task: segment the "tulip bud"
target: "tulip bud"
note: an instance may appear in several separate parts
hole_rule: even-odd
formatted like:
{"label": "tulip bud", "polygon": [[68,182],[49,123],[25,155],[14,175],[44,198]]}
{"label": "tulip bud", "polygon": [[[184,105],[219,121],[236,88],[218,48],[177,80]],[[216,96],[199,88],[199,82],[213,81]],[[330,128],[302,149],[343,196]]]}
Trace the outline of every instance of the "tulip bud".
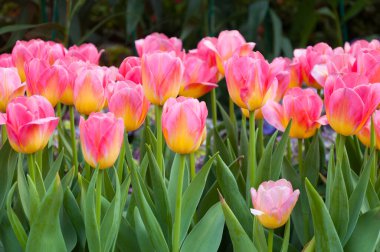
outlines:
{"label": "tulip bud", "polygon": [[274,229],[282,226],[286,223],[289,218],[292,211],[298,199],[300,193],[298,189],[293,191],[292,185],[288,181],[284,179],[279,180],[274,182],[274,181],[263,182],[259,187],[257,191],[253,188],[251,188],[251,193],[252,201],[254,209],[251,209],[251,213],[256,216],[262,225],[267,228]]}
{"label": "tulip bud", "polygon": [[82,116],[80,119],[79,127],[80,131],[80,138],[81,146],[84,158],[89,165],[95,169],[98,165],[100,169],[111,167],[114,164],[119,154],[122,144],[124,131],[123,120],[115,117],[113,113],[109,112],[110,113],[92,113],[86,121]]}
{"label": "tulip bud", "polygon": [[142,39],[136,40],[135,43],[136,49],[139,56],[141,57],[145,54],[147,54],[160,51],[163,52],[174,52],[177,56],[182,57],[183,54],[182,49],[182,41],[179,39],[175,37],[169,38],[164,34],[160,33],[153,33]]}
{"label": "tulip bud", "polygon": [[23,96],[14,98],[8,105],[6,111],[6,116],[5,121],[8,137],[10,144],[15,151],[28,154],[36,152],[43,149],[47,144],[51,135],[58,124],[59,118],[55,116],[53,107],[46,98],[36,95],[28,97]]}
{"label": "tulip bud", "polygon": [[187,154],[194,152],[199,148],[204,138],[206,128],[207,108],[205,103],[192,98],[178,97],[177,99],[171,98],[166,102],[163,108],[162,119],[162,128],[165,139],[170,149],[176,153]]}
{"label": "tulip bud", "polygon": [[25,92],[25,87],[26,89],[25,83],[21,83],[21,81],[16,68],[0,68],[0,112],[5,112],[8,104],[12,99],[18,96],[23,96]]}
{"label": "tulip bud", "polygon": [[136,57],[128,57],[124,59],[119,68],[119,73],[126,79],[124,80],[129,80],[135,83],[141,84],[142,83],[141,70],[141,62],[140,58]]}
{"label": "tulip bud", "polygon": [[100,57],[104,50],[98,51],[98,49],[93,44],[89,43],[86,43],[79,46],[74,45],[70,47],[68,51],[68,55],[79,59],[85,62],[89,62],[93,64],[99,64],[99,61]]}

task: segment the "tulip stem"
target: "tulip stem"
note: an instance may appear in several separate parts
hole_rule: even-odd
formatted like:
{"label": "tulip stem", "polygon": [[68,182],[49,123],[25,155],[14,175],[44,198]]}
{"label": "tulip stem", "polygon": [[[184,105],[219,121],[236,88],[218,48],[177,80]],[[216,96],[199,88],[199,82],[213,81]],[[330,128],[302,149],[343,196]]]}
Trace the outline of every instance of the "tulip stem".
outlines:
{"label": "tulip stem", "polygon": [[122,145],[117,166],[117,168],[119,181],[121,184],[123,180],[123,176],[124,160],[127,144],[126,146],[126,140],[124,139],[128,139],[128,134],[129,133],[125,132],[123,142],[122,140]]}
{"label": "tulip stem", "polygon": [[163,167],[163,143],[162,124],[161,120],[162,114],[162,106],[158,105],[156,105],[156,111],[155,109],[156,115],[156,127],[157,133],[156,131],[157,137],[156,154],[158,165],[160,169],[163,176],[164,178],[165,176],[165,170]]}
{"label": "tulip stem", "polygon": [[85,167],[84,165],[85,172],[85,176],[87,180],[90,180],[91,178],[91,170],[89,165],[86,161],[85,163]]}
{"label": "tulip stem", "polygon": [[217,114],[216,97],[216,90],[214,89],[212,90],[211,91],[211,103],[212,117],[213,127],[216,128],[217,122]]}
{"label": "tulip stem", "polygon": [[258,179],[256,179],[256,145],[255,124],[255,120],[254,111],[250,111],[249,114],[249,164],[248,171],[247,171],[249,179],[249,188],[256,186],[256,182],[261,182],[259,181],[254,181]]}
{"label": "tulip stem", "polygon": [[194,152],[189,155],[190,163],[191,180],[192,181],[193,181],[196,175],[196,169],[195,158],[195,154]]}
{"label": "tulip stem", "polygon": [[272,229],[267,230],[269,231],[268,234],[268,252],[272,252],[273,250],[273,242],[274,230]]}
{"label": "tulip stem", "polygon": [[234,127],[238,127],[235,125],[237,125],[235,113],[235,110],[234,103],[230,97],[229,100],[229,113],[230,119]]}
{"label": "tulip stem", "polygon": [[173,234],[173,247],[172,245],[173,252],[178,252],[180,248],[180,234],[181,218],[181,214],[182,196],[183,184],[185,165],[185,160],[186,156],[182,154],[180,156],[180,164],[178,173],[177,190],[176,200],[175,211],[175,216]]}
{"label": "tulip stem", "polygon": [[303,182],[304,175],[305,177],[303,166],[303,140],[304,139],[300,138],[298,140],[298,163],[300,174]]}
{"label": "tulip stem", "polygon": [[41,151],[37,151],[35,154],[36,161],[35,161],[37,164],[38,165],[37,168],[41,173],[42,175],[42,169],[43,169],[42,165],[43,161],[43,150],[39,150]]}
{"label": "tulip stem", "polygon": [[71,139],[73,158],[74,172],[76,175],[78,171],[78,158],[76,142],[75,125],[75,119],[74,106],[70,106],[69,111],[70,109],[70,123]]}
{"label": "tulip stem", "polygon": [[339,134],[338,136],[337,147],[338,145],[337,154],[337,168],[340,169],[342,165],[343,154],[344,152],[345,141],[346,137],[343,135]]}
{"label": "tulip stem", "polygon": [[[374,121],[373,116],[371,116],[370,136],[370,152],[371,154],[374,150],[375,152],[376,143],[376,139]],[[376,166],[377,160],[377,155],[375,155],[375,157],[372,162],[371,166],[371,170],[370,181],[371,181],[374,186],[376,182],[377,172]]]}
{"label": "tulip stem", "polygon": [[258,154],[259,160],[260,160],[263,154],[264,150],[264,142],[263,129],[264,123],[263,119],[259,119],[258,122]]}
{"label": "tulip stem", "polygon": [[7,134],[6,127],[4,124],[2,127],[2,144],[4,145],[7,140]]}
{"label": "tulip stem", "polygon": [[61,105],[59,102],[56,106],[57,112],[57,116],[59,117],[58,128],[58,152],[60,153],[62,149],[62,141],[61,134],[60,130],[62,130],[62,122],[61,124],[62,118],[62,112]]}
{"label": "tulip stem", "polygon": [[28,160],[29,174],[33,182],[35,182],[35,171],[34,166],[35,168],[34,163],[33,154],[28,154]]}
{"label": "tulip stem", "polygon": [[98,226],[99,227],[100,227],[101,221],[101,195],[102,191],[103,175],[103,170],[100,170],[98,167],[99,171],[96,183],[96,218]]}

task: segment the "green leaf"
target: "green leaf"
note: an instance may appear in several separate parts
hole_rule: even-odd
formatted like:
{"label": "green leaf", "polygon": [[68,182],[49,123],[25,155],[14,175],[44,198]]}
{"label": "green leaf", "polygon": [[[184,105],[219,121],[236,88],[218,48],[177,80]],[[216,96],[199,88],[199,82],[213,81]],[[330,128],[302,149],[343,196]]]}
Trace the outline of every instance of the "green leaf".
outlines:
{"label": "green leaf", "polygon": [[344,248],[346,252],[365,251],[375,251],[376,247],[378,243],[380,226],[380,208],[378,208],[371,210],[360,216],[358,220],[354,230],[350,238]]}
{"label": "green leaf", "polygon": [[229,152],[227,147],[218,133],[218,132],[215,127],[213,131],[214,141],[214,152],[220,151],[220,155],[225,163],[229,164],[233,162],[233,157],[232,157],[230,152]]}
{"label": "green leaf", "polygon": [[[31,228],[26,246],[26,251],[67,251],[64,239],[61,230],[59,216],[59,212],[62,205],[63,199],[63,194],[59,178],[57,174],[55,181],[52,183],[41,202],[39,210],[37,215],[31,226]],[[48,211],[45,209],[49,209]]]}
{"label": "green leaf", "polygon": [[369,159],[365,165],[362,173],[359,178],[359,180],[356,186],[349,199],[349,210],[350,216],[348,224],[347,232],[345,236],[343,244],[345,244],[351,236],[356,224],[359,217],[360,211],[361,208],[364,200],[370,176],[371,164],[372,163],[374,158],[375,152],[373,151]]}
{"label": "green leaf", "polygon": [[227,132],[228,138],[230,141],[234,151],[235,155],[238,153],[238,148],[236,131],[232,122],[231,121],[229,116],[223,108],[223,107],[218,101],[217,104],[222,115],[223,119]]}
{"label": "green leaf", "polygon": [[17,155],[17,153],[12,150],[10,146],[8,141],[1,147],[0,154],[0,161],[2,169],[2,174],[0,177],[0,210],[2,209],[6,199],[6,197],[11,186],[12,186],[12,182],[14,177],[14,173],[16,169]]}
{"label": "green leaf", "polygon": [[281,139],[276,148],[273,154],[272,162],[271,163],[271,180],[278,180],[279,176],[280,176],[282,164],[284,159],[284,155],[288,142],[290,129],[292,124],[290,120],[285,131],[282,135]]}
{"label": "green leaf", "polygon": [[263,226],[261,224],[257,218],[254,218],[253,230],[253,234],[254,240],[253,239],[254,244],[258,249],[260,251],[268,251],[267,243]]}
{"label": "green leaf", "polygon": [[248,235],[251,236],[252,234],[252,219],[250,211],[246,204],[244,199],[240,193],[237,183],[233,175],[226,165],[218,154],[217,159],[216,174],[218,183],[222,192],[225,196],[226,201],[231,205],[233,213],[237,216],[237,218],[243,226]]}
{"label": "green leaf", "polygon": [[315,186],[317,183],[319,175],[320,162],[319,141],[318,135],[315,135],[305,157],[305,162],[304,160],[305,168],[305,172],[304,176],[308,178],[311,183]]}
{"label": "green leaf", "polygon": [[22,154],[19,154],[17,168],[17,181],[18,189],[22,207],[27,218],[29,220],[30,209],[29,208],[30,204],[29,191],[24,172],[23,165],[23,158]]}
{"label": "green leaf", "polygon": [[282,42],[282,23],[280,19],[277,15],[273,10],[271,10],[269,11],[272,23],[273,29],[273,43],[274,47],[273,49],[273,53],[275,57],[279,56],[281,50]]}
{"label": "green leaf", "polygon": [[247,30],[249,31],[247,40],[251,41],[257,41],[257,33],[259,25],[262,23],[266,15],[269,8],[269,1],[265,0],[261,0],[254,3],[250,4],[248,11],[249,15],[248,14],[247,26]]}
{"label": "green leaf", "polygon": [[256,175],[254,187],[257,188],[261,183],[263,181],[269,180],[271,176],[271,168],[270,170],[272,157],[273,147],[277,136],[277,132],[272,135],[264,151],[257,168],[257,173]]}
{"label": "green leaf", "polygon": [[209,209],[209,210],[201,220],[200,220],[187,237],[182,246],[181,252],[190,252],[194,251],[201,252],[207,252],[218,251],[222,237],[223,233],[224,223],[224,217],[222,209],[219,202]]}
{"label": "green leaf", "polygon": [[[120,252],[121,251],[131,251],[138,252],[140,251],[139,247],[138,240],[139,239],[135,232],[137,231],[137,227],[132,227],[128,221],[124,218],[121,219],[120,229],[118,234],[117,243],[116,245]],[[141,220],[141,224],[143,227],[143,223]],[[152,250],[148,250],[150,251],[154,251],[154,249]]]}
{"label": "green leaf", "polygon": [[31,225],[35,220],[39,210],[40,202],[40,197],[38,192],[34,183],[28,175],[29,192],[30,200],[30,207],[29,205],[30,212],[30,216],[29,221]]}
{"label": "green leaf", "polygon": [[185,238],[193,217],[197,207],[202,195],[206,182],[209,172],[215,159],[218,154],[216,154],[210,158],[193,180],[188,187],[183,195],[182,201],[186,204],[182,204],[181,211],[181,223],[180,244]]}
{"label": "green leaf", "polygon": [[144,2],[143,2],[139,0],[131,0],[127,2],[126,16],[127,28],[127,35],[131,35],[132,33],[136,31],[137,24],[138,24],[141,19],[144,12]]}
{"label": "green leaf", "polygon": [[316,241],[316,251],[325,251],[323,252],[333,251],[334,252],[343,251],[343,249],[339,239],[339,237],[335,229],[334,224],[322,199],[312,185],[306,177],[305,181],[306,189],[313,220],[315,237]]}
{"label": "green leaf", "polygon": [[[232,242],[233,246],[233,251],[238,252],[244,252],[249,251],[253,252],[258,251],[254,245],[244,229],[241,225],[236,217],[222,196],[220,194],[220,199],[223,211],[225,217],[226,225],[227,225]],[[252,222],[252,217],[251,220]]]}
{"label": "green leaf", "polygon": [[153,246],[149,237],[150,235],[146,229],[144,225],[144,223],[137,207],[135,207],[134,211],[135,227],[136,237],[141,250],[144,251],[155,251],[154,247]]}
{"label": "green leaf", "polygon": [[0,28],[0,35],[7,33],[19,31],[28,30],[34,28],[38,28],[50,26],[57,26],[57,24],[49,23],[43,23],[39,24],[19,24],[4,26]]}
{"label": "green leaf", "polygon": [[343,22],[347,22],[348,21],[354,17],[358,14],[367,6],[370,1],[368,0],[358,0],[353,2],[354,4],[349,8],[344,17]]}
{"label": "green leaf", "polygon": [[60,220],[62,231],[63,236],[65,241],[65,246],[66,244],[67,251],[73,251],[76,246],[78,242],[78,238],[76,232],[76,231],[66,211],[65,211],[63,207],[61,210],[61,216]]}
{"label": "green leaf", "polygon": [[57,158],[52,165],[50,165],[48,174],[47,175],[45,178],[44,182],[45,186],[46,187],[48,188],[54,180],[57,173],[60,170],[64,154],[64,149],[62,149],[62,150]]}

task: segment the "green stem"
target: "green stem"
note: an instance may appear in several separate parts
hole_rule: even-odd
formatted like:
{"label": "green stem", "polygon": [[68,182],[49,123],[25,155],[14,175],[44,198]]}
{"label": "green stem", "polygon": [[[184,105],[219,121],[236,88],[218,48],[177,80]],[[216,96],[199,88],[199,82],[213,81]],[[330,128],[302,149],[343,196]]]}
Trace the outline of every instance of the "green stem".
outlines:
{"label": "green stem", "polygon": [[263,129],[264,121],[263,119],[259,119],[258,122],[258,152],[259,160],[262,156],[264,151],[264,142]]}
{"label": "green stem", "polygon": [[216,97],[216,91],[214,88],[211,92],[211,107],[212,117],[213,127],[216,128],[217,122],[217,114]]}
{"label": "green stem", "polygon": [[342,165],[343,154],[344,152],[345,141],[346,137],[344,135],[340,135],[340,134],[336,137],[339,138],[337,142],[338,147],[337,152],[337,169],[340,169]]}
{"label": "green stem", "polygon": [[43,150],[41,150],[35,153],[35,159],[38,166],[37,165],[37,169],[39,169],[39,170],[42,175],[43,164],[42,166],[43,160]]}
{"label": "green stem", "polygon": [[274,230],[272,229],[267,230],[269,231],[268,234],[268,252],[272,252],[273,250],[273,242]]}
{"label": "green stem", "polygon": [[85,163],[84,169],[85,171],[85,177],[89,182],[91,178],[91,171],[90,166],[86,161]]}
{"label": "green stem", "polygon": [[180,163],[178,176],[177,187],[176,203],[175,208],[175,216],[173,234],[173,242],[172,251],[174,252],[178,252],[180,248],[180,236],[181,216],[182,195],[182,193],[184,176],[185,164],[185,160],[186,156],[184,155],[180,155]]}
{"label": "green stem", "polygon": [[163,167],[163,147],[162,149],[163,144],[162,125],[161,119],[162,113],[162,106],[158,105],[156,105],[156,125],[157,133],[156,131],[157,136],[156,155],[158,164],[162,174],[163,174],[163,177],[165,177],[165,171]]}
{"label": "green stem", "polygon": [[289,245],[290,231],[290,219],[288,219],[287,224],[286,222],[285,229],[283,239],[281,250],[281,252],[287,252],[288,250]]}
{"label": "green stem", "polygon": [[33,182],[35,182],[35,168],[33,154],[28,154],[28,160],[27,158],[28,162],[29,174]]}
{"label": "green stem", "polygon": [[[373,116],[371,116],[371,120],[370,135],[370,154],[375,151],[376,143],[376,138],[374,125]],[[372,162],[371,167],[371,171],[370,180],[373,185],[376,183],[377,171],[376,167],[377,159],[377,155],[375,155],[375,157]]]}
{"label": "green stem", "polygon": [[56,106],[57,111],[57,115],[59,119],[58,126],[58,152],[60,153],[62,149],[62,143],[61,132],[59,132],[60,128],[62,131],[62,112],[61,105],[59,102]]}
{"label": "green stem", "polygon": [[249,187],[253,187],[256,186],[255,182],[258,182],[255,176],[256,176],[256,146],[255,125],[255,120],[254,111],[250,111],[249,114],[249,164],[247,174],[248,172],[249,178]]}
{"label": "green stem", "polygon": [[2,144],[4,145],[6,143],[7,139],[7,134],[6,127],[4,124],[2,127]]}
{"label": "green stem", "polygon": [[287,144],[287,157],[290,163],[291,161],[292,163],[292,151],[291,140],[289,137]]}
{"label": "green stem", "polygon": [[234,103],[230,97],[229,100],[229,113],[230,119],[232,123],[235,128],[237,127],[237,125],[235,113],[235,107]]}
{"label": "green stem", "polygon": [[196,174],[196,167],[195,158],[195,154],[194,152],[189,155],[190,163],[191,179],[192,182],[194,178],[195,178]]}
{"label": "green stem", "polygon": [[124,164],[124,160],[126,149],[126,142],[125,138],[128,138],[128,134],[129,133],[125,132],[124,137],[122,144],[121,150],[119,155],[119,159],[118,162],[117,167],[119,182],[122,183],[123,179]]}
{"label": "green stem", "polygon": [[76,141],[75,124],[75,118],[74,107],[72,106],[71,105],[69,109],[70,111],[70,125],[71,137],[71,141],[73,157],[74,172],[76,175],[78,171],[78,157]]}
{"label": "green stem", "polygon": [[303,139],[301,138],[299,139],[298,140],[298,163],[300,174],[303,182],[303,177],[305,176],[304,172],[303,159]]}
{"label": "green stem", "polygon": [[102,192],[103,174],[103,170],[99,170],[99,171],[96,183],[96,218],[98,226],[99,227],[100,227],[101,221],[101,196]]}

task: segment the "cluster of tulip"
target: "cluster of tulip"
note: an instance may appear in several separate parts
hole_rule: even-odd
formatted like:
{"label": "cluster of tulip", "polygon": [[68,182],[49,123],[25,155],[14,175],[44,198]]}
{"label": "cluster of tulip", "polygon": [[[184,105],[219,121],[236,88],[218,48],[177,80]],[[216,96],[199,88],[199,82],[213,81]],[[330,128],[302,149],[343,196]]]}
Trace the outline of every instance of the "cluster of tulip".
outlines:
{"label": "cluster of tulip", "polygon": [[[61,152],[65,127],[60,124],[63,119],[62,105],[70,109],[71,157],[68,161],[81,188],[85,230],[89,249],[94,251],[98,245],[104,249],[116,248],[116,236],[103,241],[98,231],[99,245],[92,243],[90,214],[86,211],[91,188],[96,185],[94,219],[97,230],[103,229],[102,214],[104,208],[101,197],[111,189],[115,195],[113,211],[118,234],[123,211],[116,214],[116,209],[124,209],[126,198],[116,200],[122,181],[126,192],[132,179],[133,196],[138,208],[134,213],[134,227],[149,237],[148,231],[155,230],[152,238],[142,236],[139,241],[140,248],[168,251],[167,241],[172,242],[171,251],[186,251],[197,235],[185,237],[192,219],[196,225],[191,232],[206,230],[206,220],[197,223],[197,206],[206,183],[208,171],[216,158],[218,166],[216,173],[218,184],[226,200],[220,195],[222,208],[235,250],[273,248],[273,231],[287,223],[300,195],[309,199],[301,202],[305,233],[299,241],[303,246],[308,242],[320,250],[325,242],[320,230],[316,224],[316,214],[327,210],[314,188],[318,178],[310,183],[308,163],[303,160],[303,148],[312,157],[320,150],[309,150],[319,142],[318,129],[328,123],[339,135],[337,146],[337,162],[332,161],[327,180],[328,207],[337,199],[349,198],[346,189],[353,175],[348,170],[348,177],[340,171],[345,164],[345,137],[355,136],[367,147],[380,149],[380,112],[374,110],[380,105],[380,56],[380,41],[360,41],[333,49],[324,43],[295,50],[293,59],[279,57],[269,63],[259,51],[253,51],[255,44],[246,41],[238,31],[222,31],[217,38],[207,37],[199,42],[197,48],[187,52],[183,49],[181,40],[156,33],[135,42],[138,57],[131,56],[124,59],[119,68],[99,66],[101,52],[91,43],[66,49],[62,44],[40,40],[18,41],[10,54],[0,54],[0,119],[3,144],[9,143],[16,152],[28,155],[29,183],[38,187],[39,177],[43,175],[42,153],[58,127],[58,147]],[[155,154],[148,150],[150,174],[153,185],[162,194],[156,208],[170,208],[167,216],[153,206],[148,186],[144,184],[145,173],[142,162],[139,166],[130,153],[127,133],[135,131],[143,125],[152,103],[155,107],[156,138],[146,123]],[[197,99],[211,92],[211,110],[215,147],[211,152],[220,151],[223,155],[214,154],[197,175],[194,154],[204,141],[208,142],[206,122],[208,110],[205,102]],[[290,143],[287,137],[298,138],[298,164],[300,179],[294,191],[290,181],[279,179],[286,146]],[[229,140],[225,145],[218,132],[216,89],[224,77],[230,98],[230,120],[225,110]],[[332,212],[325,214],[327,224],[332,223],[336,226],[330,238],[339,250],[349,241],[360,213],[360,205],[353,222],[343,227]],[[271,138],[264,150],[263,119],[284,134],[272,156],[275,138]],[[167,182],[163,137],[168,147],[178,155],[178,169],[173,169]],[[248,198],[252,200],[255,228],[244,222],[246,215],[238,212],[250,206]],[[256,219],[269,230],[268,242],[251,241],[247,233],[266,238]],[[114,178],[115,188],[101,189],[113,179],[102,174],[116,163]],[[365,163],[370,163],[371,179],[375,188],[377,174],[376,161],[372,156]],[[12,226],[20,243],[30,249],[39,247],[21,239],[12,214],[8,213],[13,219]],[[242,110],[242,130],[237,129],[233,102]],[[75,112],[80,113],[79,130],[81,152],[77,151]],[[168,230],[150,218],[154,211],[167,222]],[[335,193],[331,185],[343,180],[345,194]],[[308,210],[312,213],[315,237],[309,235]],[[246,168],[232,157],[242,154],[248,157]],[[289,224],[287,224],[282,247],[288,249],[289,241]],[[249,118],[249,141],[244,145],[246,118]],[[234,131],[241,135],[240,146],[234,147]],[[182,200],[189,200],[191,210],[185,211]],[[238,180],[243,180],[242,184],[245,189],[245,199],[240,194],[241,189]],[[190,178],[186,178],[186,162],[188,157]],[[216,242],[218,248],[222,234],[218,230]],[[175,187],[175,199],[167,199]],[[316,170],[319,174],[319,161],[315,161]],[[143,243],[144,238],[149,240],[149,246]],[[103,214],[104,226],[108,214]],[[145,226],[139,226],[138,220],[142,220]],[[259,119],[258,131],[254,121]],[[282,175],[294,183],[283,171]],[[83,153],[83,164],[78,154]],[[239,196],[230,197],[232,191]],[[193,192],[187,194],[186,187]],[[232,204],[232,211],[226,203]],[[170,230],[171,237],[165,237]],[[97,170],[91,171],[89,165]],[[349,194],[355,190],[353,185]]]}

